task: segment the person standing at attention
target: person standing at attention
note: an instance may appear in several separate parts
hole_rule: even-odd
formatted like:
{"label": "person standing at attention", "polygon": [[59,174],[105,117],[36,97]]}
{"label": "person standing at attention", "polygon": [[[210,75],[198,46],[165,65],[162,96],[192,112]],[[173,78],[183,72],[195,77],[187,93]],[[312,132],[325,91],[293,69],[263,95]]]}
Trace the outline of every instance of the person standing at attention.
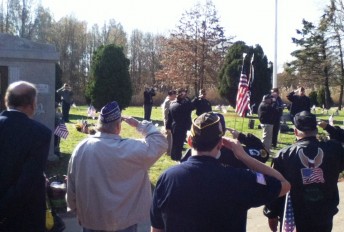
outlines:
{"label": "person standing at attention", "polygon": [[144,120],[151,121],[151,115],[153,104],[153,96],[155,96],[156,95],[155,90],[153,87],[151,88],[146,88],[144,92]]}
{"label": "person standing at attention", "polygon": [[170,131],[172,135],[171,159],[176,161],[180,161],[182,154],[184,143],[186,140],[186,132],[190,129],[191,125],[191,114],[194,109],[194,105],[191,102],[187,97],[187,90],[180,88],[177,91],[177,97],[176,101],[173,101],[170,106],[169,111],[168,117],[166,125],[166,131]]}
{"label": "person standing at attention", "polygon": [[276,99],[275,103],[276,107],[277,115],[278,116],[274,117],[273,127],[272,140],[272,147],[276,148],[278,141],[278,136],[280,129],[280,121],[283,114],[284,103],[283,102],[280,96],[279,89],[277,88],[273,88],[271,91],[271,95]]}
{"label": "person standing at attention", "polygon": [[202,114],[207,112],[211,112],[212,110],[211,104],[206,98],[206,96],[207,94],[205,89],[201,89],[199,92],[199,96],[196,96],[192,101],[196,110],[196,115],[198,116]]}
{"label": "person standing at attention", "polygon": [[46,192],[45,184],[46,184],[44,173],[49,150],[52,133],[50,129],[33,119],[37,102],[37,90],[33,84],[23,81],[19,81],[13,83],[8,86],[5,96],[5,104],[7,109],[0,114],[0,231],[13,232],[25,231],[26,232],[45,232]]}
{"label": "person standing at attention", "polygon": [[[225,232],[229,231],[238,232],[246,232],[247,210],[267,203],[274,199],[287,193],[291,186],[280,173],[270,167],[251,157],[245,152],[238,140],[223,137],[225,130],[221,124],[219,116],[213,113],[204,113],[193,121],[188,142],[192,149],[192,155],[184,162],[168,169],[160,176],[154,191],[151,212],[151,232],[179,232],[183,231],[192,232]],[[218,159],[221,154],[220,150],[222,146],[232,150],[236,157],[252,170],[222,166]]]}
{"label": "person standing at attention", "polygon": [[[168,90],[168,95],[165,99],[162,105],[161,104],[163,114],[164,126],[165,129],[166,127],[168,116],[169,108],[171,104],[176,98],[176,91],[174,90],[170,90],[169,92]],[[167,155],[171,156],[172,139],[172,135],[170,130],[166,132],[168,144]]]}
{"label": "person standing at attention", "polygon": [[73,102],[73,93],[70,87],[67,83],[65,83],[62,88],[58,89],[57,92],[61,97],[62,103],[62,114],[64,122],[70,122],[69,119],[69,114],[70,108]]}
{"label": "person standing at attention", "polygon": [[290,111],[290,117],[293,124],[294,122],[294,116],[298,113],[302,111],[310,111],[311,106],[310,99],[309,97],[305,95],[305,90],[303,87],[299,87],[298,89],[291,92],[287,95],[287,99],[291,102]]}
{"label": "person standing at attention", "polygon": [[[109,231],[132,232],[136,232],[138,223],[149,220],[149,210],[151,202],[151,186],[148,174],[148,169],[166,152],[167,146],[167,142],[165,137],[152,123],[145,120],[141,122],[132,117],[122,117],[119,105],[115,101],[105,105],[101,110],[98,120],[98,132],[94,135],[87,138],[80,142],[74,150],[68,165],[67,178],[67,203],[69,208],[75,212],[84,232]],[[122,129],[122,121],[133,127],[145,137],[142,139],[125,139],[120,136]]]}
{"label": "person standing at attention", "polygon": [[262,143],[263,143],[266,150],[270,153],[271,143],[272,143],[273,129],[273,124],[278,113],[276,108],[275,99],[275,98],[268,94],[269,95],[264,95],[262,101],[259,106],[258,109],[258,115],[261,125],[263,133],[262,138]]}

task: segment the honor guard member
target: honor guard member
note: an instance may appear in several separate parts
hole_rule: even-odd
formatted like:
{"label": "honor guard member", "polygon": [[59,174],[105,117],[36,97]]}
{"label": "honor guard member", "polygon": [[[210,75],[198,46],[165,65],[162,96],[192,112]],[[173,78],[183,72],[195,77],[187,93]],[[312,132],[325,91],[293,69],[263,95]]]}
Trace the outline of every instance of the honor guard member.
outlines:
{"label": "honor guard member", "polygon": [[184,143],[186,140],[186,134],[189,129],[190,131],[191,123],[191,114],[194,109],[194,107],[190,100],[187,97],[187,93],[185,89],[179,88],[181,89],[177,89],[177,97],[176,101],[172,102],[169,109],[168,117],[166,125],[166,130],[171,132],[172,136],[171,159],[176,161],[180,161],[182,154]]}

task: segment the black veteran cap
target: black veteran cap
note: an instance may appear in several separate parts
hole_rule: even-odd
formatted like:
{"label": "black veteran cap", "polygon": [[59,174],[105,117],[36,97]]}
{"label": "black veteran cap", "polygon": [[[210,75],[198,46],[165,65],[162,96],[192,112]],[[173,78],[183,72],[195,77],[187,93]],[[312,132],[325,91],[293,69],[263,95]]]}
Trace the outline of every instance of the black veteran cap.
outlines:
{"label": "black veteran cap", "polygon": [[217,114],[213,113],[204,113],[193,120],[193,121],[191,129],[191,136],[195,139],[201,142],[213,141],[222,137],[224,134],[225,129],[223,127],[222,129],[222,124],[220,118]]}
{"label": "black veteran cap", "polygon": [[316,116],[312,114],[308,111],[303,111],[301,112],[296,114],[294,118],[294,124],[297,129],[301,131],[308,131],[315,130],[317,127]]}

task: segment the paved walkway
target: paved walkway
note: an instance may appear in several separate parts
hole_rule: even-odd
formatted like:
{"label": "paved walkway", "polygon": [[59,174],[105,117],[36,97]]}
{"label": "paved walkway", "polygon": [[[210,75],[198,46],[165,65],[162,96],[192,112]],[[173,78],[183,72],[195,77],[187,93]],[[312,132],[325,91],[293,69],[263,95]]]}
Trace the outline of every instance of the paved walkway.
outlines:
{"label": "paved walkway", "polygon": [[[262,207],[257,207],[259,208],[254,208],[249,210],[248,214],[247,225],[247,232],[270,232],[267,222],[267,218],[262,214]],[[344,181],[338,183],[340,196],[341,201],[338,207],[340,212],[335,216],[334,220],[334,224],[332,232],[342,232],[344,227]],[[80,232],[81,228],[78,224],[76,218],[73,216],[66,214],[67,215],[62,215],[63,219],[66,224],[66,228],[63,232]],[[149,232],[149,226],[150,228],[149,222],[147,222],[139,225],[139,232]]]}

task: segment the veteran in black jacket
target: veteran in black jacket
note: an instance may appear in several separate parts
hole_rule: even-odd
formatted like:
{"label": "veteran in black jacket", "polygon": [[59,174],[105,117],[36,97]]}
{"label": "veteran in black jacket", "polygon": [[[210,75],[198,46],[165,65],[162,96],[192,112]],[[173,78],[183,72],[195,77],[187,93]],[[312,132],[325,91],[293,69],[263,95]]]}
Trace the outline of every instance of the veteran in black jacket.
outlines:
{"label": "veteran in black jacket", "polygon": [[45,232],[45,198],[46,194],[44,173],[51,139],[51,130],[42,124],[32,119],[35,111],[37,99],[37,91],[34,85],[28,82],[20,81],[13,83],[8,87],[5,98],[5,102],[7,109],[0,114],[0,231],[13,232]]}
{"label": "veteran in black jacket", "polygon": [[[316,137],[317,131],[317,124],[315,116],[307,111],[303,111],[295,115],[294,122],[295,127],[294,132],[297,139],[297,142],[279,151],[278,157],[274,159],[273,164],[274,169],[278,170],[291,184],[291,189],[290,193],[292,208],[293,206],[296,229],[299,232],[330,232],[332,229],[334,215],[338,212],[339,195],[337,184],[339,175],[344,169],[344,149],[340,143],[336,140],[318,141]],[[269,219],[269,225],[272,231],[277,231],[277,227],[278,217],[282,222],[284,205],[284,197],[272,201],[266,206],[264,212]]]}

